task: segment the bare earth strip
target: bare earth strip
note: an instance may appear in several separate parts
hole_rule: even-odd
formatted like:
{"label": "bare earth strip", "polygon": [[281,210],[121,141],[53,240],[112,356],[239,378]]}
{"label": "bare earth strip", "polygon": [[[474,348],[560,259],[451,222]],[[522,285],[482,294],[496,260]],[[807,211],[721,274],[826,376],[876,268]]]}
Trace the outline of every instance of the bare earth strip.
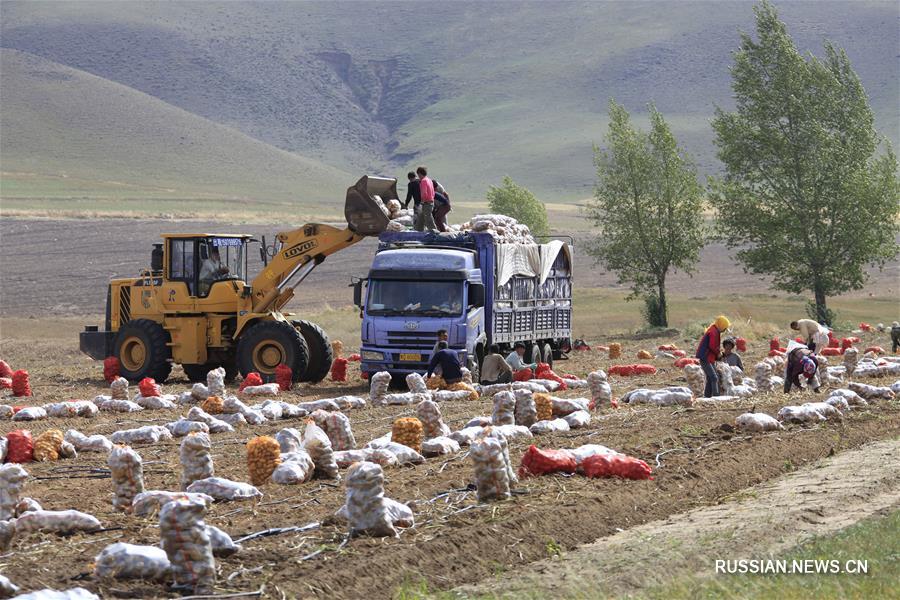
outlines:
{"label": "bare earth strip", "polygon": [[608,595],[635,594],[681,575],[713,576],[715,559],[764,558],[800,544],[809,538],[835,532],[873,514],[900,506],[900,438],[875,442],[837,455],[747,490],[732,501],[701,508],[619,532],[553,559],[543,560],[506,573],[497,579],[457,589],[463,595],[489,594],[504,597],[599,597]]}

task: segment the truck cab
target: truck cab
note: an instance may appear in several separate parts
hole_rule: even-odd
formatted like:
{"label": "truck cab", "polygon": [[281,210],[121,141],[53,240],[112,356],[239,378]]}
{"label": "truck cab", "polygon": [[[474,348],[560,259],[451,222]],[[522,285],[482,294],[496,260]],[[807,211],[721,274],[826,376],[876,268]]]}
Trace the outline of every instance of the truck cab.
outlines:
{"label": "truck cab", "polygon": [[354,301],[361,311],[361,370],[365,375],[386,370],[399,379],[412,372],[422,373],[427,370],[440,329],[447,331],[449,348],[456,351],[462,364],[478,379],[482,359],[491,344],[498,344],[503,351],[510,351],[516,342],[526,342],[528,362],[552,362],[571,348],[571,246],[557,241],[546,244],[500,244],[490,234],[473,232],[444,234],[411,232],[387,232],[382,234],[368,276],[355,283]]}

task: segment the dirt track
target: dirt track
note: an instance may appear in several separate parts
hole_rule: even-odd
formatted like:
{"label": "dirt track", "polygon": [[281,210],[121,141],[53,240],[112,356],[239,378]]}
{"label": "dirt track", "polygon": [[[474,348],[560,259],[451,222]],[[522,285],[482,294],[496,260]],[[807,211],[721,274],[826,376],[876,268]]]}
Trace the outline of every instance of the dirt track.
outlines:
{"label": "dirt track", "polygon": [[[718,504],[736,493],[835,452],[900,435],[900,402],[881,402],[864,411],[852,412],[844,420],[809,428],[790,426],[786,432],[749,436],[734,433],[729,427],[735,416],[755,405],[758,410],[773,413],[788,401],[780,393],[710,408],[662,409],[647,407],[598,410],[588,429],[534,438],[539,447],[573,447],[586,443],[600,443],[646,460],[654,467],[660,455],[654,481],[590,480],[580,477],[549,476],[523,480],[512,500],[487,506],[476,505],[473,492],[465,490],[473,478],[471,462],[464,454],[430,460],[416,467],[387,469],[386,495],[413,505],[418,525],[395,539],[358,539],[339,549],[346,527],[330,518],[343,502],[344,487],[332,481],[315,481],[299,486],[264,485],[262,502],[215,504],[207,519],[236,537],[265,528],[322,522],[321,530],[252,540],[237,556],[219,560],[219,592],[255,590],[265,584],[267,597],[319,596],[333,598],[388,597],[405,582],[428,581],[431,590],[448,589],[547,558],[548,546],[557,545],[565,552],[608,535],[700,507]],[[105,467],[105,457],[85,453],[73,461],[26,465],[33,478],[24,491],[50,509],[78,508],[96,515],[106,527],[123,527],[123,531],[69,537],[33,536],[17,541],[11,553],[1,557],[4,574],[27,589],[81,585],[107,596],[164,596],[166,588],[156,583],[95,581],[89,573],[91,558],[114,539],[150,544],[158,542],[157,520],[123,516],[111,510],[109,479],[73,479],[71,467]],[[32,370],[37,404],[72,398],[91,398],[106,388],[98,384],[100,368],[71,350],[71,332],[49,333],[47,338],[4,340],[0,350],[7,361]],[[213,436],[216,475],[246,481],[244,443],[254,435],[273,434],[283,427],[303,425],[297,421],[281,421]],[[29,426],[35,434],[50,428],[74,427],[85,433],[106,433],[150,423],[165,424],[187,410],[114,415],[103,413],[96,419],[48,419]],[[178,440],[138,449],[146,462],[146,489],[178,489]],[[386,432],[395,416],[412,413],[409,408],[389,407],[348,411],[359,445]],[[293,401],[364,392],[352,369],[350,383],[306,386],[284,398]],[[659,374],[635,379],[612,378],[616,396],[634,387],[678,383],[681,372],[658,360]],[[456,430],[472,416],[490,414],[490,401],[443,403],[445,420]],[[591,369],[608,366],[611,361],[593,353],[582,353],[559,365],[559,370],[584,375]],[[512,442],[512,461],[517,466],[530,441]],[[164,388],[172,392],[187,389],[187,382],[175,380]],[[812,399],[794,394],[791,403]],[[751,364],[762,348],[746,357]],[[10,431],[13,424],[5,423],[0,432]]]}

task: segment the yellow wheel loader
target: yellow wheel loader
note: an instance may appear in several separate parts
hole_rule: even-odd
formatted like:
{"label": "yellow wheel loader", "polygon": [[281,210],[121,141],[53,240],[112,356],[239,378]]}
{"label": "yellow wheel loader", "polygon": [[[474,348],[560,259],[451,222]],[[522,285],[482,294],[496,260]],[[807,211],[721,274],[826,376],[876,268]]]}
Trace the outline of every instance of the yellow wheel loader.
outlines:
{"label": "yellow wheel loader", "polygon": [[283,363],[292,368],[294,381],[319,382],[329,373],[333,357],[330,341],[322,329],[310,321],[291,319],[292,315],[281,311],[294,295],[294,288],[327,256],[384,231],[389,221],[380,204],[397,198],[395,179],[364,176],[347,191],[344,213],[348,226],[343,229],[323,224],[307,224],[295,230],[278,233],[271,260],[264,243],[260,253],[264,266],[252,282],[246,281],[248,245],[255,240],[248,234],[162,234],[163,243],[153,245],[150,269],[133,278],[112,279],[108,287],[104,330],[88,325],[80,335],[80,350],[97,360],[115,355],[120,363],[120,375],[134,382],[150,376],[159,382],[166,381],[174,364],[181,364],[190,381],[202,381],[212,368],[224,367],[227,379],[257,371],[265,381],[273,381],[276,367]]}

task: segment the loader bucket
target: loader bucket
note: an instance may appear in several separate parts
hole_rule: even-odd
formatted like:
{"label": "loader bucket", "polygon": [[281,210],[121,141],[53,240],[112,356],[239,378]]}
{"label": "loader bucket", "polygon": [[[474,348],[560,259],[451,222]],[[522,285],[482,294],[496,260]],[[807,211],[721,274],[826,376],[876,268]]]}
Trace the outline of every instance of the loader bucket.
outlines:
{"label": "loader bucket", "polygon": [[345,217],[351,231],[363,236],[378,235],[385,230],[390,220],[374,199],[377,195],[385,206],[391,199],[398,199],[396,188],[396,179],[368,176],[363,176],[356,184],[347,190],[345,206]]}

